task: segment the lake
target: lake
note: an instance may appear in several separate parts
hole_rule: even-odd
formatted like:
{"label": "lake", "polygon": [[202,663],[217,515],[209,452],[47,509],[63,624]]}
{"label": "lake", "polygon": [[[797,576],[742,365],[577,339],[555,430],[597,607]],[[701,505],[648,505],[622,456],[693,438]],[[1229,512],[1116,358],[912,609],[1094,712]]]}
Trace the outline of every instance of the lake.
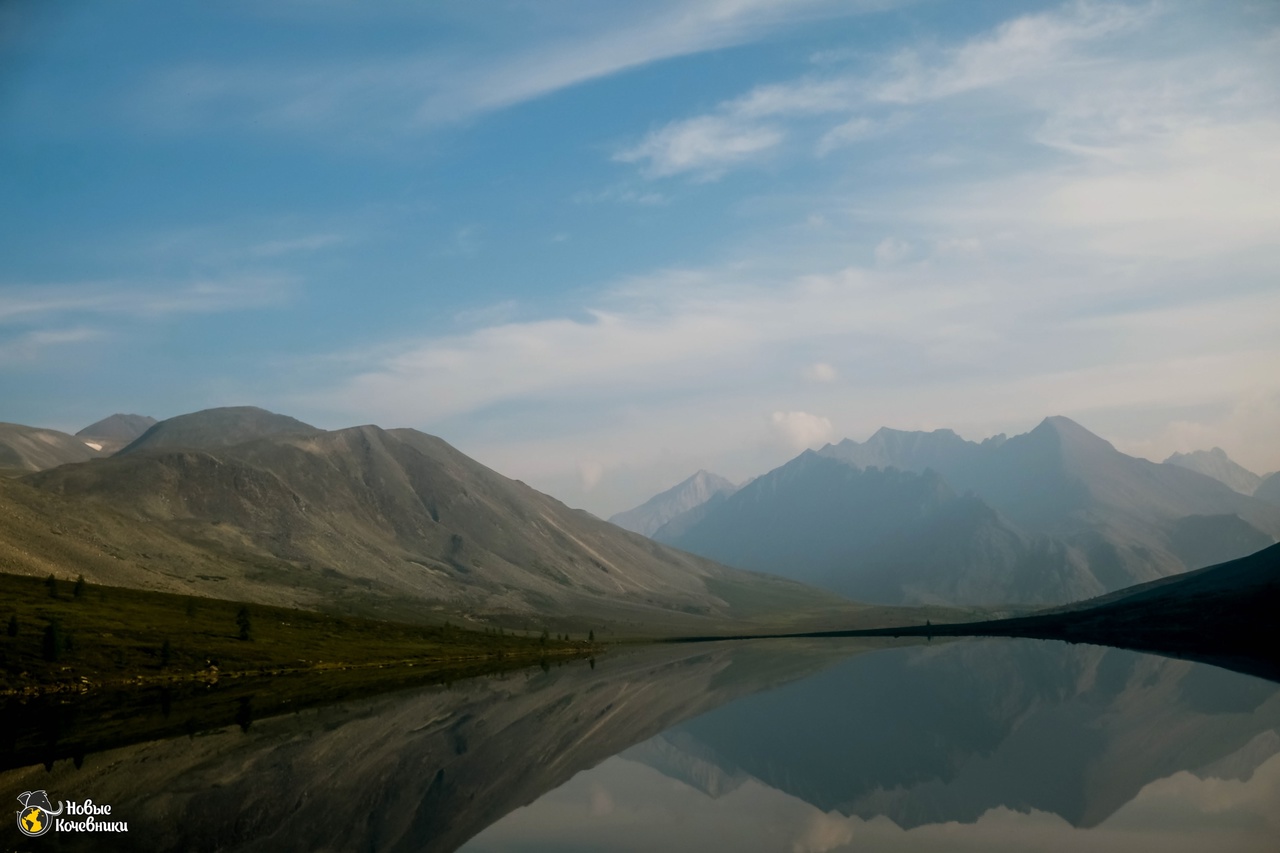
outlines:
{"label": "lake", "polygon": [[235,724],[201,730],[191,700],[166,707],[164,717],[186,733],[0,773],[11,796],[43,788],[51,799],[112,805],[110,819],[128,821],[127,834],[51,832],[23,848],[17,829],[9,829],[11,849],[522,851],[637,851],[1044,850],[1275,851],[1280,829],[1280,685],[1208,665],[1121,650],[1030,640],[778,641],[636,648],[597,659],[355,699],[257,720],[246,710]]}

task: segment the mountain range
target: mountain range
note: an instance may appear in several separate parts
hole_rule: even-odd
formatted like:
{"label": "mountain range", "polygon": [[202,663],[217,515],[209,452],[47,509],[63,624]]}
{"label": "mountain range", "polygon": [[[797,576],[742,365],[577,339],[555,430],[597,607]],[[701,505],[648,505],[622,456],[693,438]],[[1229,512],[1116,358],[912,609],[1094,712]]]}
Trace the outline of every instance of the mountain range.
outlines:
{"label": "mountain range", "polygon": [[1160,464],[1129,456],[1068,418],[1050,417],[1026,434],[971,443],[949,430],[915,433],[882,428],[864,443],[847,440],[805,453],[727,496],[718,495],[676,517],[652,534],[656,540],[735,566],[774,573],[831,589],[860,600],[888,604],[1059,604],[1232,559],[1264,548],[1280,538],[1280,506],[1237,492],[1215,478],[1178,464]]}
{"label": "mountain range", "polygon": [[208,410],[155,423],[118,453],[0,481],[0,538],[13,546],[0,555],[0,570],[24,573],[83,571],[89,581],[402,618],[480,618],[516,629],[544,623],[585,634],[589,628],[636,633],[651,630],[701,631],[714,625],[773,618],[849,618],[856,607],[834,596],[772,576],[737,571],[625,531],[486,468],[438,438],[408,429],[385,430],[371,425],[327,432],[285,416],[249,407]]}

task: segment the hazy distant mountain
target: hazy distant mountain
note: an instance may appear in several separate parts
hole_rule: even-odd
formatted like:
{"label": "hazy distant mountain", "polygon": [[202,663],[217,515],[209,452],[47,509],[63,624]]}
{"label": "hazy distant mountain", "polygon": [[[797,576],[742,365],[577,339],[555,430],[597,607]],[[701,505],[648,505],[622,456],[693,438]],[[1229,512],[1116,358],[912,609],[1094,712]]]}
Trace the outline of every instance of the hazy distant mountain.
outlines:
{"label": "hazy distant mountain", "polygon": [[[739,572],[662,546],[609,524],[485,468],[437,438],[411,430],[384,430],[370,425],[326,433],[260,410],[215,410],[159,423],[123,454],[26,477],[23,482],[71,503],[69,507],[41,507],[15,490],[10,498],[28,511],[82,517],[87,504],[101,514],[69,529],[103,527],[104,511],[145,522],[147,539],[125,545],[128,562],[157,583],[176,578],[217,595],[325,606],[396,608],[410,614],[432,603],[453,611],[593,617],[638,625],[662,622],[690,632],[699,618],[741,618],[779,608],[845,607],[836,598],[778,579]],[[144,447],[144,442],[209,440],[210,424],[227,423],[244,434],[246,424],[277,432],[242,444],[199,450]],[[223,554],[225,567],[213,574],[205,554]],[[152,547],[176,553],[180,559],[152,561]],[[11,535],[44,536],[40,527]]]}
{"label": "hazy distant mountain", "polygon": [[1201,450],[1185,454],[1175,453],[1165,460],[1164,464],[1174,465],[1198,472],[1214,478],[1241,494],[1253,495],[1262,481],[1262,477],[1235,463],[1219,446],[1207,451]]}
{"label": "hazy distant mountain", "polygon": [[828,445],[818,452],[842,460],[859,468],[898,468],[903,470],[922,471],[930,468],[946,475],[973,463],[982,456],[984,449],[997,447],[1007,439],[1002,433],[979,443],[967,441],[948,428],[929,432],[909,431],[881,428],[862,444],[846,438],[836,445]]}
{"label": "hazy distant mountain", "polygon": [[1083,556],[1048,538],[1024,535],[976,496],[957,496],[936,472],[915,473],[892,469],[860,469],[808,450],[799,457],[750,483],[734,495],[706,503],[706,514],[686,527],[671,523],[655,533],[657,539],[740,568],[771,572],[843,593],[858,600],[892,604],[949,603],[958,604],[1057,603],[1098,594],[1107,588],[1092,575]]}
{"label": "hazy distant mountain", "polygon": [[725,478],[704,470],[700,470],[692,476],[673,487],[651,498],[642,505],[610,517],[609,521],[625,529],[649,536],[677,516],[704,503],[714,496],[720,494],[730,495],[738,488]]}
{"label": "hazy distant mountain", "polygon": [[[970,443],[946,429],[924,434],[881,430],[865,443],[846,441],[803,455],[729,497],[677,519],[655,533],[655,538],[732,565],[772,571],[872,601],[980,603],[1066,601],[1088,590],[1111,590],[1241,556],[1273,542],[1280,533],[1278,508],[1236,492],[1206,475],[1125,455],[1069,419],[1054,416],[1024,435]],[[818,459],[839,463],[846,471],[818,464]]]}
{"label": "hazy distant mountain", "polygon": [[78,438],[58,431],[8,423],[0,423],[0,470],[21,471],[39,471],[70,462],[86,461],[97,457],[99,453]]}
{"label": "hazy distant mountain", "polygon": [[145,450],[168,449],[212,449],[226,447],[257,439],[281,435],[315,435],[324,431],[290,417],[277,414],[255,407],[223,407],[204,410],[179,416],[155,423],[122,450],[125,454]]}
{"label": "hazy distant mountain", "polygon": [[104,453],[114,453],[136,439],[157,422],[156,418],[134,414],[123,414],[117,413],[88,426],[76,433],[77,437]]}
{"label": "hazy distant mountain", "polygon": [[[1190,515],[1236,514],[1271,537],[1280,536],[1280,517],[1272,508],[1228,488],[1211,477],[1173,465],[1162,465],[1120,453],[1108,442],[1066,417],[1049,417],[1030,432],[1002,441],[1000,436],[982,443],[948,441],[949,452],[936,454],[928,461],[909,454],[897,454],[889,464],[907,470],[935,469],[959,492],[973,491],[1005,515],[1032,531],[1055,534],[1073,533],[1101,522],[1131,528],[1165,528],[1171,520]],[[825,447],[818,452],[858,464],[857,452],[844,443]]]}
{"label": "hazy distant mountain", "polygon": [[1264,477],[1254,494],[1254,498],[1280,507],[1280,472],[1276,472]]}

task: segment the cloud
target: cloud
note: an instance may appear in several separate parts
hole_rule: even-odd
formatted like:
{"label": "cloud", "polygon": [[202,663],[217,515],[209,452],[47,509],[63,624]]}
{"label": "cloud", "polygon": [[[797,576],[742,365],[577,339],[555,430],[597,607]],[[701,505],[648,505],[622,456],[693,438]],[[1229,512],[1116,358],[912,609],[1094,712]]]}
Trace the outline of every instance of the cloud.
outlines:
{"label": "cloud", "polygon": [[[1118,7],[1072,4],[1050,13],[1025,16],[958,45],[926,48],[867,73],[756,86],[706,112],[662,127],[626,150],[646,174],[706,178],[740,166],[801,153],[814,162],[820,187],[792,201],[785,231],[761,229],[715,248],[716,261],[603,283],[573,307],[519,322],[500,317],[466,333],[382,342],[378,351],[346,359],[330,382],[301,399],[308,406],[442,429],[488,463],[570,500],[621,510],[648,497],[651,480],[635,474],[636,492],[619,492],[628,472],[660,468],[672,482],[703,466],[740,479],[764,471],[804,442],[785,431],[795,416],[814,411],[855,438],[884,425],[912,428],[952,427],[973,438],[1030,428],[1047,413],[1075,416],[1127,448],[1149,439],[1166,455],[1180,443],[1220,444],[1256,469],[1280,469],[1280,455],[1264,434],[1279,428],[1273,407],[1250,408],[1261,427],[1246,431],[1225,415],[1188,417],[1187,410],[1231,413],[1245,400],[1277,398],[1280,349],[1271,318],[1280,316],[1280,294],[1273,285],[1280,258],[1280,153],[1280,60],[1271,35],[1222,43],[1189,38],[1165,6]],[[824,134],[846,123],[875,133],[875,159],[813,156]],[[578,467],[590,458],[610,473],[587,496]],[[761,430],[761,413],[776,409],[782,420]],[[759,204],[785,204],[792,184]],[[927,169],[945,157],[965,169]],[[838,383],[816,365],[840,365]],[[912,147],[891,136],[910,126]],[[961,105],[942,102],[981,92]]]}
{"label": "cloud", "polygon": [[900,104],[913,104],[1032,79],[1087,65],[1090,57],[1080,54],[1080,48],[1098,40],[1133,31],[1152,18],[1154,7],[1076,1],[1054,11],[1015,18],[998,26],[993,33],[975,38],[958,47],[942,50],[932,57],[915,50],[905,50],[894,56],[889,74],[870,90],[871,100]]}
{"label": "cloud", "polygon": [[[168,69],[135,94],[137,116],[179,130],[196,130],[207,126],[312,130],[319,126],[345,125],[349,134],[375,144],[386,131],[413,131],[501,109],[657,61],[748,43],[780,29],[819,18],[855,15],[884,8],[884,0],[848,3],[825,0],[658,0],[608,7],[576,2],[524,12],[515,6],[502,17],[464,11],[449,20],[468,50],[411,52],[395,57],[369,56],[320,64],[280,56],[233,65],[192,64]],[[419,19],[408,18],[401,26],[429,33],[439,22],[426,13]]]}
{"label": "cloud", "polygon": [[911,244],[901,239],[891,236],[885,238],[878,243],[874,251],[875,260],[878,265],[887,266],[900,262],[909,258],[912,252]]}
{"label": "cloud", "polygon": [[277,257],[283,255],[311,252],[343,243],[347,240],[343,235],[328,233],[293,238],[272,240],[256,244],[248,249],[247,254],[254,257]]}
{"label": "cloud", "polygon": [[204,314],[264,307],[282,303],[292,291],[295,282],[291,277],[267,275],[248,275],[236,277],[186,282],[172,282],[142,286],[114,282],[31,286],[7,285],[0,289],[0,323],[29,322],[57,315],[119,315],[142,319],[163,317],[176,314]]}
{"label": "cloud", "polygon": [[775,127],[739,123],[731,119],[715,116],[703,116],[673,123],[651,133],[636,145],[615,153],[614,159],[621,162],[645,164],[647,173],[652,177],[664,177],[686,172],[696,172],[706,179],[718,178],[729,167],[755,159],[782,142],[785,135]]}
{"label": "cloud", "polygon": [[832,365],[822,362],[817,362],[807,366],[804,371],[805,378],[813,382],[826,383],[834,382],[838,377],[838,373]]}
{"label": "cloud", "polygon": [[101,339],[106,336],[102,330],[85,327],[75,327],[34,331],[23,334],[8,340],[0,340],[0,363],[8,367],[16,367],[23,362],[29,363],[38,359],[44,350],[54,347],[59,347]]}
{"label": "cloud", "polygon": [[770,422],[774,435],[788,447],[794,450],[816,447],[829,442],[834,436],[834,429],[831,421],[827,418],[800,411],[774,411],[771,416]]}
{"label": "cloud", "polygon": [[651,190],[641,190],[621,184],[616,184],[597,191],[585,191],[577,193],[572,197],[572,201],[577,204],[589,204],[610,203],[631,204],[643,206],[656,206],[668,204],[671,199],[665,195]]}
{"label": "cloud", "polygon": [[579,465],[579,474],[583,491],[588,492],[593,491],[600,482],[604,474],[604,466],[597,462],[586,462]]}
{"label": "cloud", "polygon": [[848,120],[824,133],[818,141],[815,149],[817,156],[822,157],[838,149],[868,138],[874,134],[879,125],[863,115]]}

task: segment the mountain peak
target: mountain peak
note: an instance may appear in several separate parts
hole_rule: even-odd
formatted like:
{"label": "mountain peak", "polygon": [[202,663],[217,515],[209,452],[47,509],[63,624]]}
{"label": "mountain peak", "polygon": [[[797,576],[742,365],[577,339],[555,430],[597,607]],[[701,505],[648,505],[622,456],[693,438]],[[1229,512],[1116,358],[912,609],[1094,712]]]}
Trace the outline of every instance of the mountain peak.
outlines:
{"label": "mountain peak", "polygon": [[1047,417],[1027,435],[1040,438],[1053,437],[1057,438],[1065,448],[1078,449],[1107,450],[1113,452],[1118,452],[1112,444],[1071,419],[1064,416],[1057,415]]}
{"label": "mountain peak", "polygon": [[156,423],[120,452],[129,453],[141,450],[163,448],[207,449],[225,447],[267,437],[285,434],[315,435],[324,431],[291,417],[280,415],[255,406],[212,408],[178,416]]}
{"label": "mountain peak", "polygon": [[1174,453],[1162,463],[1195,471],[1213,478],[1242,494],[1253,495],[1262,482],[1263,478],[1233,461],[1222,448],[1216,446],[1209,450],[1199,450],[1186,453]]}
{"label": "mountain peak", "polygon": [[113,439],[125,442],[134,440],[157,422],[156,418],[135,414],[115,413],[80,430],[75,435],[82,438]]}
{"label": "mountain peak", "polygon": [[648,537],[677,516],[705,503],[717,494],[729,494],[739,488],[727,479],[701,468],[688,478],[667,490],[651,498],[643,504],[630,510],[615,514],[608,520],[614,524]]}

